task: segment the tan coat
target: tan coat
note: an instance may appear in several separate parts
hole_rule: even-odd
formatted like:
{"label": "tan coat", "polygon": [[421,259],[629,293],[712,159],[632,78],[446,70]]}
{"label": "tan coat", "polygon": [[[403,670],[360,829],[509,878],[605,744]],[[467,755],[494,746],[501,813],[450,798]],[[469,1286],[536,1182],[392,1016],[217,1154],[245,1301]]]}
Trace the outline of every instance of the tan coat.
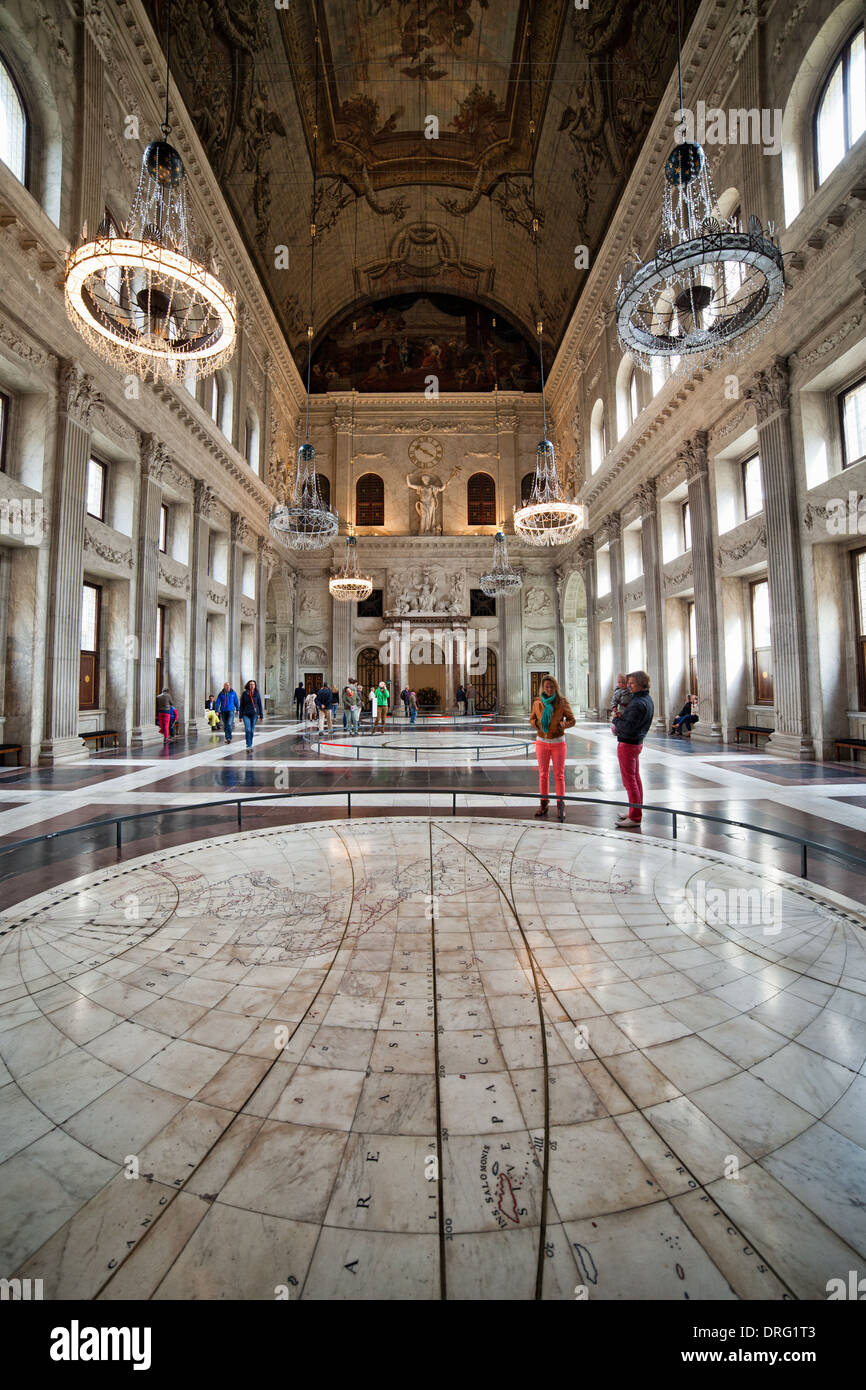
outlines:
{"label": "tan coat", "polygon": [[563,736],[566,729],[574,726],[577,722],[568,700],[563,696],[559,696],[555,702],[549,730],[546,734],[541,731],[541,722],[544,712],[544,702],[539,696],[533,702],[530,717],[530,722],[537,731],[537,737],[543,741],[554,741]]}

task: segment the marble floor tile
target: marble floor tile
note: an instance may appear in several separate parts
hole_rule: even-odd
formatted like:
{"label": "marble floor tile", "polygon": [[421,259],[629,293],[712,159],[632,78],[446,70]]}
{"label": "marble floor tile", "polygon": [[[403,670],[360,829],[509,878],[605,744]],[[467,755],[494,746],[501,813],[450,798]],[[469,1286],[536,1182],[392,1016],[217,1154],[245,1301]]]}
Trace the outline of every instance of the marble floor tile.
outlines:
{"label": "marble floor tile", "polygon": [[96,1153],[121,1164],[131,1155],[139,1154],[143,1145],[157,1134],[184,1105],[184,1098],[158,1089],[132,1077],[126,1077],[66,1120],[64,1130]]}
{"label": "marble floor tile", "polygon": [[562,1222],[593,1217],[622,1208],[657,1202],[663,1195],[660,1188],[612,1119],[607,1118],[569,1126],[558,1126],[550,1134],[558,1146],[550,1155],[550,1189]]}
{"label": "marble floor tile", "polygon": [[440,1299],[439,1257],[439,1235],[406,1234],[353,1231],[324,1227],[322,1231],[302,1292],[303,1299],[334,1301],[431,1300]]}
{"label": "marble floor tile", "polygon": [[710,1182],[726,1173],[731,1156],[735,1158],[740,1166],[747,1164],[750,1156],[697,1106],[692,1098],[683,1096],[648,1108],[645,1113],[646,1117],[681,1163],[702,1183]]}
{"label": "marble floor tile", "polygon": [[192,1098],[220,1069],[228,1059],[228,1053],[216,1049],[176,1038],[135,1072],[137,1079],[184,1097]]}
{"label": "marble floor tile", "polygon": [[863,1198],[866,1187],[866,1149],[828,1125],[819,1122],[766,1157],[763,1165],[790,1192],[834,1230],[844,1233],[845,1239],[858,1253],[861,1258],[866,1258],[866,1209]]}
{"label": "marble floor tile", "polygon": [[31,1102],[14,1082],[10,1081],[0,1088],[0,1162],[4,1161],[55,1127],[54,1122]]}
{"label": "marble floor tile", "polygon": [[302,1125],[349,1131],[352,1124],[365,1076],[363,1071],[347,1071],[329,1067],[300,1065],[296,1068],[290,1081],[270,1113],[270,1118]]}
{"label": "marble floor tile", "polygon": [[816,1117],[822,1116],[848,1088],[854,1081],[855,1075],[852,1071],[815,1053],[793,1041],[750,1069],[750,1074],[766,1082],[781,1094]]}
{"label": "marble floor tile", "polygon": [[215,1202],[209,1207],[175,1262],[167,1271],[153,1295],[158,1300],[212,1299],[238,1301],[264,1300],[272,1302],[278,1296],[287,1300],[296,1300],[308,1271],[319,1234],[319,1226],[246,1210]]}
{"label": "marble floor tile", "polygon": [[744,1068],[751,1066],[776,1052],[785,1045],[786,1039],[780,1034],[749,1016],[743,1016],[700,1030],[700,1036],[709,1044]]}
{"label": "marble floor tile", "polygon": [[300,1221],[322,1222],[346,1145],[347,1134],[267,1119],[221,1192],[221,1199],[230,1205]]}
{"label": "marble floor tile", "polygon": [[117,1165],[97,1155],[60,1130],[54,1129],[0,1165],[0,1188],[5,1196],[0,1208],[0,1266],[11,1273],[118,1172]]}
{"label": "marble floor tile", "polygon": [[577,1282],[586,1288],[588,1300],[681,1300],[687,1295],[690,1300],[733,1300],[735,1295],[703,1245],[696,1239],[671,1203],[660,1200],[651,1207],[599,1216],[596,1220],[566,1221],[565,1231],[579,1263]]}
{"label": "marble floor tile", "polygon": [[688,1093],[730,1076],[739,1070],[736,1063],[698,1036],[691,1036],[650,1047],[645,1054],[658,1069],[670,1078],[680,1092]]}
{"label": "marble floor tile", "polygon": [[763,1156],[812,1125],[814,1118],[809,1112],[789,1101],[755,1075],[742,1072],[736,1076],[720,1081],[693,1093],[690,1100],[753,1158]]}

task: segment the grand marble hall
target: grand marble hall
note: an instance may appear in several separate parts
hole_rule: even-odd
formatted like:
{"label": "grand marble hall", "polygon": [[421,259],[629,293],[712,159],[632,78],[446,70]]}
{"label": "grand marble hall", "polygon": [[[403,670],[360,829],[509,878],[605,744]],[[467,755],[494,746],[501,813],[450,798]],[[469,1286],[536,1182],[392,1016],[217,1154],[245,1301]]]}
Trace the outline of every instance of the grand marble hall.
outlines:
{"label": "grand marble hall", "polygon": [[866,88],[863,0],[512,0],[185,0],[5,0],[0,18],[0,1281],[3,1299],[158,1301],[562,1301],[768,1304],[855,1298],[866,1268]]}

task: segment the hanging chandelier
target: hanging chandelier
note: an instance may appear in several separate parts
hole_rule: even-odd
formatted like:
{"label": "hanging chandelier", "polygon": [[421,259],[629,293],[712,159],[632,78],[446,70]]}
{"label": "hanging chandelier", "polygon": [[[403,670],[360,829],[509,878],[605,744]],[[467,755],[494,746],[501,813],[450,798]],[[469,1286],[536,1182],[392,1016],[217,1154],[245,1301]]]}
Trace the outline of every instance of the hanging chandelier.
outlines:
{"label": "hanging chandelier", "polygon": [[237,327],[236,297],[192,255],[184,162],[168,140],[170,4],[166,50],[166,99],[162,138],[151,142],[144,151],[137,191],[126,227],[119,232],[105,219],[100,223],[95,240],[87,240],[87,226],[66,259],[65,300],[69,319],[90,347],[113,367],[146,379],[184,379],[189,368],[202,378],[226,363],[234,352]]}
{"label": "hanging chandelier", "polygon": [[[536,547],[557,546],[570,541],[586,524],[586,508],[567,498],[558,476],[554,446],[547,437],[547,427],[543,343],[543,322],[539,316],[536,326],[538,343],[544,438],[537,444],[535,474],[529,495],[514,512],[513,521],[515,531],[521,539]],[[535,193],[535,151],[531,150],[532,234],[535,251],[536,302],[541,310],[539,254],[539,232],[540,222],[537,212]],[[531,31],[531,10],[527,22],[527,56],[529,79],[530,136],[534,137]]]}
{"label": "hanging chandelier", "polygon": [[317,154],[320,54],[321,41],[318,20],[318,0],[316,0],[315,15],[316,70],[315,77],[315,115],[312,136],[312,190],[310,224],[310,255],[308,343],[306,381],[305,440],[298,450],[295,474],[290,490],[288,482],[288,461],[286,465],[285,501],[271,510],[269,521],[271,532],[294,550],[319,550],[329,545],[339,530],[339,515],[325,502],[320,493],[315,469],[315,449],[309,441],[312,347],[314,331],[313,318],[316,232]]}
{"label": "hanging chandelier", "polygon": [[[660,237],[653,257],[641,265],[627,260],[618,279],[615,311],[619,341],[645,371],[652,371],[653,358],[683,359],[682,373],[749,353],[765,333],[782,304],[784,292],[783,257],[771,224],[766,234],[757,216],[748,217],[748,230],[742,231],[738,216],[724,218],[720,214],[705,152],[699,143],[685,142],[675,145],[665,164]],[[682,89],[680,16],[678,4],[678,64],[681,113],[684,109]]]}
{"label": "hanging chandelier", "polygon": [[511,567],[508,557],[506,535],[500,530],[495,534],[493,563],[491,571],[481,575],[480,586],[484,594],[490,597],[507,596],[518,592],[523,584],[523,577]]}
{"label": "hanging chandelier", "polygon": [[373,589],[373,578],[361,576],[358,571],[357,562],[357,539],[350,535],[346,539],[346,556],[342,568],[329,581],[329,591],[335,600],[343,602],[357,602],[369,598]]}

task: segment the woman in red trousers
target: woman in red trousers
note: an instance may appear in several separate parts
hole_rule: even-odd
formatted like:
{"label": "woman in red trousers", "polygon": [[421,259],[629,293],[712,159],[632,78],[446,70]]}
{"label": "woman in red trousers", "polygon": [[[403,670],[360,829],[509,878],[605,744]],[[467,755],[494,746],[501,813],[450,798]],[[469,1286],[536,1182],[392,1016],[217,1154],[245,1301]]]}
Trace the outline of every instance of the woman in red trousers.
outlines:
{"label": "woman in red trousers", "polygon": [[639,830],[641,826],[643,798],[643,787],[639,769],[639,760],[644,740],[651,727],[654,716],[654,705],[649,693],[650,679],[646,671],[636,671],[627,676],[627,687],[632,697],[621,713],[615,715],[612,726],[618,739],[617,749],[622,781],[629,800],[629,806],[618,819],[617,826],[622,829]]}
{"label": "woman in red trousers", "polygon": [[565,771],[566,749],[565,730],[575,725],[576,720],[569,703],[560,690],[557,681],[551,676],[546,676],[542,682],[539,696],[534,700],[530,716],[530,722],[536,730],[536,752],[539,770],[540,808],[535,814],[536,818],[546,818],[549,805],[549,778],[551,761],[553,766],[559,821],[565,820]]}

